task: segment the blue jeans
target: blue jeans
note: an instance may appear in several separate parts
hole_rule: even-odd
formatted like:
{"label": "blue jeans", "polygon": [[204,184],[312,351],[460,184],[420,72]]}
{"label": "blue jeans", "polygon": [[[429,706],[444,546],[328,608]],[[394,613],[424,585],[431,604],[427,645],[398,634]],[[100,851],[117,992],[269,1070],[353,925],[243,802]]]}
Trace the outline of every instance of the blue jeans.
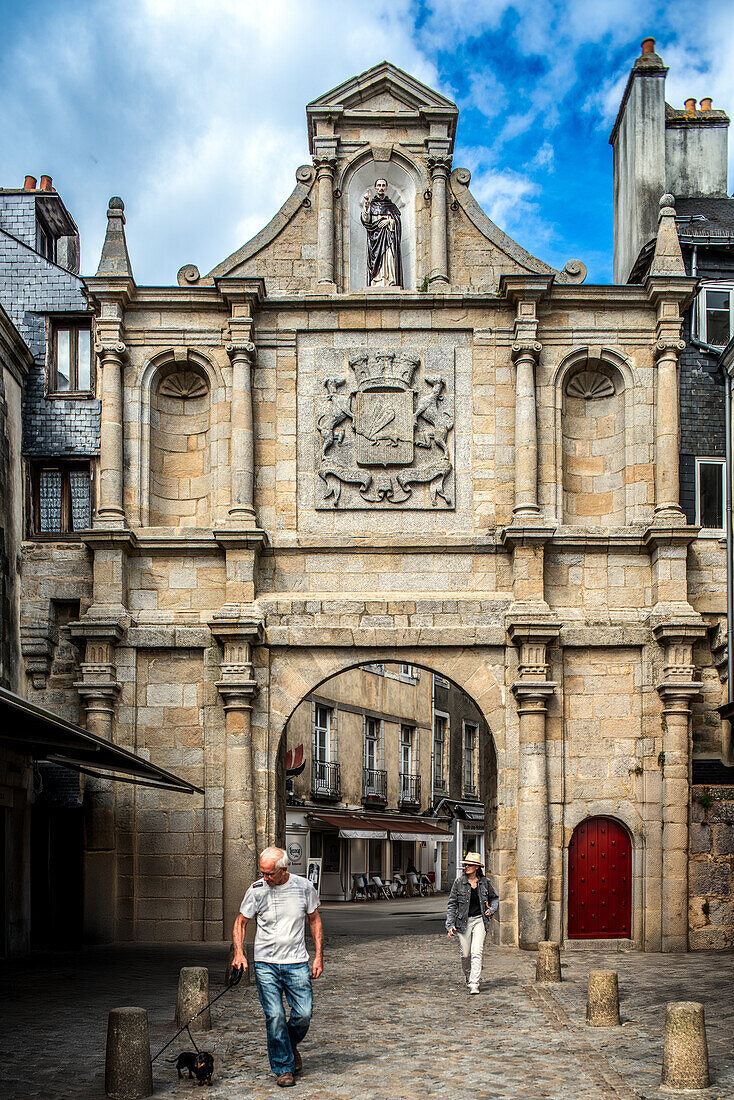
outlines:
{"label": "blue jeans", "polygon": [[[292,964],[278,964],[255,961],[254,966],[258,995],[265,1014],[266,1022],[268,1054],[271,1068],[276,1075],[294,1071],[294,1050],[307,1033],[312,1015],[312,989],[308,962]],[[283,994],[291,1010],[290,1019],[286,1021]]]}

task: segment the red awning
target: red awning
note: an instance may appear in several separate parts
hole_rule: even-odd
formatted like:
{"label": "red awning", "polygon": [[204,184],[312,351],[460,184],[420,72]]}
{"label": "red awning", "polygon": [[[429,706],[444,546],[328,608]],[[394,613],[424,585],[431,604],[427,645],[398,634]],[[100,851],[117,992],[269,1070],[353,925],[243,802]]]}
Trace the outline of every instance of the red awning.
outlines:
{"label": "red awning", "polygon": [[350,839],[385,839],[389,837],[394,840],[425,840],[448,841],[451,837],[451,833],[425,818],[406,815],[384,815],[342,811],[314,811],[308,816],[315,821],[338,829],[340,836]]}

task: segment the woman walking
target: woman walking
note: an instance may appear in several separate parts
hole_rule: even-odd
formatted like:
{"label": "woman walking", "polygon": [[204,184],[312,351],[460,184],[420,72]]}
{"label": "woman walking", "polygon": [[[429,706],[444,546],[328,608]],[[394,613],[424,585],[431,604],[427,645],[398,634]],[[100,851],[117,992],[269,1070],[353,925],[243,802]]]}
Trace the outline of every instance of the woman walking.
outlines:
{"label": "woman walking", "polygon": [[447,933],[449,938],[458,937],[461,951],[462,966],[470,994],[478,994],[481,974],[484,943],[490,920],[498,909],[499,899],[483,872],[481,855],[470,851],[463,859],[463,871],[454,881],[450,894],[446,918]]}

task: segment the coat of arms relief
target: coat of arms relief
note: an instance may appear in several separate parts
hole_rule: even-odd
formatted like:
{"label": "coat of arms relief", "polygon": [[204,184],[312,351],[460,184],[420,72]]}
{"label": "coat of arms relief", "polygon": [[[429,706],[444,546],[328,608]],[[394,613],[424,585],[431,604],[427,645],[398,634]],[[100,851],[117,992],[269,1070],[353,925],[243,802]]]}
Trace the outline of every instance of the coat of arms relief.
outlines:
{"label": "coat of arms relief", "polygon": [[345,375],[331,374],[323,377],[324,396],[316,404],[316,426],[319,438],[317,509],[403,506],[410,508],[454,508],[453,471],[453,397],[444,374],[424,371],[420,350],[347,351]]}

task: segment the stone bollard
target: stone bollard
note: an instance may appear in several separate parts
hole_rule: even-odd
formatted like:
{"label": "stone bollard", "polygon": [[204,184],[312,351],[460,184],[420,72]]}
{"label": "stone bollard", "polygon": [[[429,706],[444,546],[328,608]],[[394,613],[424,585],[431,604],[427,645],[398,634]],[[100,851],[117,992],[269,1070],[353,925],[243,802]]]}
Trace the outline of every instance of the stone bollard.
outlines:
{"label": "stone bollard", "polygon": [[535,981],[543,983],[559,982],[562,980],[560,958],[560,944],[552,941],[541,941],[538,945],[538,950]]}
{"label": "stone bollard", "polygon": [[710,1084],[704,1008],[702,1004],[694,1002],[672,1002],[667,1004],[666,1009],[662,1078],[662,1084],[671,1089],[690,1090],[707,1088]]}
{"label": "stone bollard", "polygon": [[[209,978],[208,969],[204,967],[183,967],[180,971],[178,987],[176,1010],[176,1023],[178,1027],[183,1027],[198,1013],[207,1006],[209,999]],[[204,1012],[191,1022],[191,1030],[208,1031],[212,1027],[210,1010],[206,1008]]]}
{"label": "stone bollard", "polygon": [[147,1013],[145,1009],[134,1007],[122,1007],[109,1011],[106,1053],[105,1080],[106,1095],[117,1100],[139,1100],[152,1094],[153,1090],[151,1056]]}
{"label": "stone bollard", "polygon": [[611,1027],[620,1026],[619,1008],[618,975],[616,971],[608,970],[590,970],[588,979],[586,1020],[589,1026],[600,1027]]}

